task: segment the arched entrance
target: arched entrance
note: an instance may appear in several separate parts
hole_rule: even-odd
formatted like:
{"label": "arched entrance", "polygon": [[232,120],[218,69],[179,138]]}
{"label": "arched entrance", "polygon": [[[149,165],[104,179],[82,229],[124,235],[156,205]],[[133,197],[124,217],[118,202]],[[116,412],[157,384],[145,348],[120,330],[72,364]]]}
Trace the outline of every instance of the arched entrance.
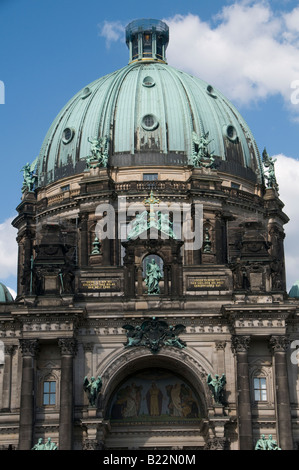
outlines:
{"label": "arched entrance", "polygon": [[200,365],[189,364],[185,354],[172,348],[167,348],[167,356],[163,351],[154,355],[144,348],[137,348],[126,353],[107,368],[103,376],[110,377],[103,390],[103,401],[102,405],[103,415],[106,426],[104,449],[204,449],[209,438],[208,411],[210,404],[209,392],[204,381],[207,372],[201,370]]}
{"label": "arched entrance", "polygon": [[106,418],[110,423],[110,432],[105,444],[106,448],[169,448],[198,447],[201,443],[202,424],[204,416],[204,409],[194,387],[182,377],[168,369],[151,367],[137,372],[126,378],[116,389],[111,399]]}

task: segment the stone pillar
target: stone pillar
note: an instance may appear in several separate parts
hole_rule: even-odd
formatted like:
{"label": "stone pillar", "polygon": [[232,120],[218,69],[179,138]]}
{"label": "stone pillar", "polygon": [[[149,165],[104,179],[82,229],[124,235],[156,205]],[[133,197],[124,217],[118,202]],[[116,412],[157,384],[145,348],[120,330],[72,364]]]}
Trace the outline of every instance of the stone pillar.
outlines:
{"label": "stone pillar", "polygon": [[292,426],[290,406],[289,389],[287,369],[286,352],[289,345],[289,341],[287,337],[283,336],[272,336],[270,339],[270,346],[273,348],[274,358],[276,393],[277,422],[278,430],[278,443],[282,450],[294,450],[293,445]]}
{"label": "stone pillar", "polygon": [[34,413],[35,370],[35,358],[38,348],[38,339],[19,339],[23,358],[22,363],[22,377],[21,392],[20,415],[19,438],[19,445],[18,450],[30,450],[33,445],[33,435]]}
{"label": "stone pillar", "polygon": [[218,373],[221,375],[226,373],[225,366],[225,355],[226,341],[216,341],[215,343],[215,347],[217,351],[217,357]]}
{"label": "stone pillar", "polygon": [[253,450],[252,418],[251,408],[250,389],[248,358],[248,352],[250,340],[250,336],[234,336],[232,339],[232,347],[236,357],[236,367],[237,389],[237,408],[239,431],[239,440],[240,450]]}
{"label": "stone pillar", "polygon": [[80,232],[80,262],[81,266],[87,266],[88,264],[88,214],[86,213],[82,213],[84,214],[81,214],[79,226]]}
{"label": "stone pillar", "polygon": [[76,340],[73,338],[62,338],[57,340],[61,351],[61,376],[60,399],[60,410],[59,433],[59,450],[72,450],[73,424],[73,357],[76,351]]}
{"label": "stone pillar", "polygon": [[4,366],[3,389],[3,394],[2,409],[8,412],[11,408],[11,399],[12,377],[12,357],[15,351],[17,346],[15,345],[5,345],[5,352],[4,350],[5,355]]}

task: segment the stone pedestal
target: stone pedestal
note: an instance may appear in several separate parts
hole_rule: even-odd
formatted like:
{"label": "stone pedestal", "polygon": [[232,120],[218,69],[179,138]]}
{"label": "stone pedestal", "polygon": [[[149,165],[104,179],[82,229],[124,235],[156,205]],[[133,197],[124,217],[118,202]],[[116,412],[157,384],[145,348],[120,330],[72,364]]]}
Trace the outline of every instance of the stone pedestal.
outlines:
{"label": "stone pedestal", "polygon": [[83,443],[82,450],[100,450],[104,449],[105,438],[108,430],[109,430],[109,422],[105,421],[100,417],[97,409],[89,407],[88,410],[88,416],[80,421],[82,426],[86,432],[86,436]]}

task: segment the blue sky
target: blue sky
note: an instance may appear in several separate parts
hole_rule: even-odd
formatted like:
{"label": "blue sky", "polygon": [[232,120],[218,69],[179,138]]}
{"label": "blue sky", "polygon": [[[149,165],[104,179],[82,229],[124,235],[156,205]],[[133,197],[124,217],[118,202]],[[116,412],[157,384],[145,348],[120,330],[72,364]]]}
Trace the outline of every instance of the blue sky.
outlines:
{"label": "blue sky", "polygon": [[286,242],[288,277],[289,284],[299,278],[299,268],[294,253],[297,243],[296,199],[299,195],[299,103],[292,102],[292,96],[299,97],[292,85],[299,88],[299,2],[290,0],[280,1],[229,1],[169,0],[145,2],[127,1],[102,2],[93,0],[0,0],[0,81],[5,85],[5,103],[0,105],[0,148],[2,175],[0,190],[0,281],[15,289],[16,258],[15,235],[7,222],[17,214],[15,209],[21,200],[22,166],[27,162],[32,162],[38,154],[45,135],[52,121],[67,101],[82,88],[96,79],[126,65],[128,61],[128,51],[124,42],[123,27],[135,18],[154,18],[167,20],[170,27],[170,43],[167,56],[169,64],[198,76],[216,86],[236,105],[251,129],[261,151],[266,145],[269,155],[280,155],[277,168],[282,200],[287,200],[286,212],[293,216]]}

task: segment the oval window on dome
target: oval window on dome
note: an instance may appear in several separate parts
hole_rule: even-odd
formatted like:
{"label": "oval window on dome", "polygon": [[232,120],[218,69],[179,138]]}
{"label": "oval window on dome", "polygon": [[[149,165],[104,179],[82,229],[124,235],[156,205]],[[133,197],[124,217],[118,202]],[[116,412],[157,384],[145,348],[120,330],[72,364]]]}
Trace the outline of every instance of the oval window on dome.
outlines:
{"label": "oval window on dome", "polygon": [[82,93],[82,97],[80,98],[84,99],[88,97],[92,92],[89,87],[88,87],[84,88],[84,89]]}
{"label": "oval window on dome", "polygon": [[63,132],[63,135],[62,139],[64,144],[67,144],[73,139],[75,132],[73,128],[65,128]]}
{"label": "oval window on dome", "polygon": [[157,118],[152,114],[146,114],[142,119],[142,123],[141,121],[142,126],[144,129],[149,131],[154,130],[158,127],[159,124]]}
{"label": "oval window on dome", "polygon": [[209,95],[214,98],[216,98],[216,95],[214,89],[211,85],[208,85],[206,90]]}
{"label": "oval window on dome", "polygon": [[230,140],[234,142],[237,141],[238,136],[237,133],[237,132],[234,126],[230,124],[224,127],[224,135]]}
{"label": "oval window on dome", "polygon": [[148,76],[143,79],[143,86],[148,87],[153,87],[155,84],[155,82],[153,78],[149,76]]}

